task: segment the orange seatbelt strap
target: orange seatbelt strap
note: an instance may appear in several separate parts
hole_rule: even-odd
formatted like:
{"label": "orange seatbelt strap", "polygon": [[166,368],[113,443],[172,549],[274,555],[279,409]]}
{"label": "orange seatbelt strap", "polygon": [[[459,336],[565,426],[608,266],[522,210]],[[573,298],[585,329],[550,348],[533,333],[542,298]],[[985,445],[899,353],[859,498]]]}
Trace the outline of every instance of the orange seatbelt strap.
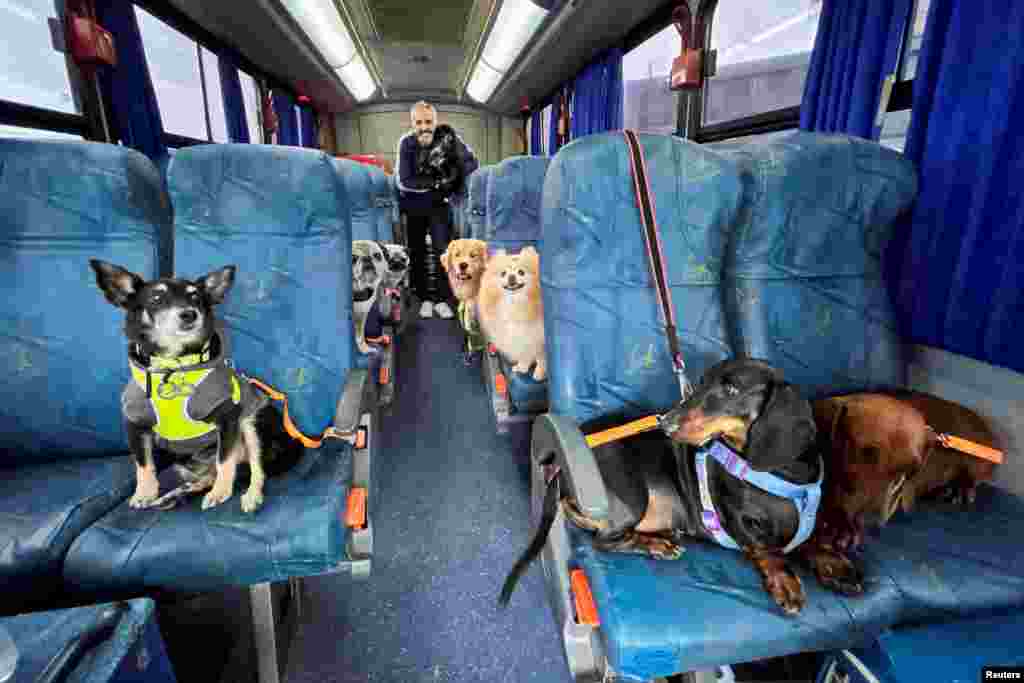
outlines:
{"label": "orange seatbelt strap", "polygon": [[287,396],[269,385],[255,378],[245,377],[247,381],[260,389],[272,399],[283,404],[283,421],[286,432],[293,438],[299,441],[307,448],[316,449],[328,438],[334,438],[341,439],[353,444],[357,448],[365,447],[365,434],[362,429],[358,429],[353,433],[342,431],[333,426],[328,427],[320,438],[314,439],[303,434],[297,427],[292,420],[289,413]]}
{"label": "orange seatbelt strap", "polygon": [[979,444],[970,440],[944,433],[937,433],[937,441],[945,447],[965,453],[1000,465],[1004,460],[1004,455],[1003,451]]}

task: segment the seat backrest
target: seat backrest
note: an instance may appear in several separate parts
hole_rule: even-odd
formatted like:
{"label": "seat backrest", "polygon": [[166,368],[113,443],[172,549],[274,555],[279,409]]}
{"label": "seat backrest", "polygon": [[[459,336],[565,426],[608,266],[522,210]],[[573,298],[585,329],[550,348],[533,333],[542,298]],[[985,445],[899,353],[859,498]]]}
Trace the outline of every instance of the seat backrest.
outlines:
{"label": "seat backrest", "polygon": [[[625,140],[619,132],[582,137],[561,149],[547,168],[543,194],[540,257],[551,412],[571,417],[583,426],[610,419],[629,419],[669,408],[680,398],[649,266]],[[705,147],[675,137],[642,134],[640,140],[645,154],[682,349],[692,382],[698,379],[707,367],[731,355],[720,295],[721,271],[731,227],[735,223],[742,187],[737,164]]]}
{"label": "seat backrest", "polygon": [[158,278],[161,260],[168,264],[172,212],[157,168],[145,156],[129,148],[97,143],[1,139],[0,144],[0,288],[5,300],[0,327],[0,361],[3,380],[0,390],[0,465],[125,453],[128,446],[122,422],[120,395],[130,378],[123,312],[107,302],[98,287],[88,260],[95,258],[120,265],[147,279]]}
{"label": "seat backrest", "polygon": [[897,152],[859,138],[796,131],[780,139],[737,145],[724,145],[717,149],[743,166],[746,190],[743,209],[725,272],[724,299],[736,352],[764,359],[783,370],[787,380],[800,385],[808,397],[905,384],[906,358],[882,275],[882,255],[899,214],[910,207],[916,195],[916,175],[912,164]]}
{"label": "seat backrest", "polygon": [[331,162],[343,183],[349,207],[352,235],[351,240],[377,240],[379,222],[375,182],[371,172],[372,166],[347,159],[332,158]]}
{"label": "seat backrest", "polygon": [[394,242],[393,215],[393,206],[395,199],[392,192],[390,179],[383,169],[376,166],[369,166],[371,178],[373,185],[373,194],[375,214],[377,221],[376,240],[389,243]]}
{"label": "seat backrest", "polygon": [[336,406],[353,361],[351,270],[351,227],[346,189],[330,158],[322,152],[285,146],[223,144],[197,146],[179,150],[170,164],[168,185],[175,212],[176,271],[181,277],[197,277],[228,264],[237,264],[236,282],[217,312],[228,328],[235,366],[245,373],[264,380],[288,395],[290,412],[297,426],[308,435],[319,435],[334,417]]}
{"label": "seat backrest", "polygon": [[550,161],[550,157],[534,156],[515,156],[504,160],[493,167],[486,188],[486,212],[483,238],[488,244],[488,250],[492,253],[500,248],[514,253],[529,245],[536,246],[541,234],[541,202],[544,179]]}
{"label": "seat backrest", "polygon": [[484,226],[487,212],[487,187],[493,166],[481,166],[468,176],[468,197],[465,203],[465,220],[467,228],[467,238],[478,239],[484,239],[485,230]]}

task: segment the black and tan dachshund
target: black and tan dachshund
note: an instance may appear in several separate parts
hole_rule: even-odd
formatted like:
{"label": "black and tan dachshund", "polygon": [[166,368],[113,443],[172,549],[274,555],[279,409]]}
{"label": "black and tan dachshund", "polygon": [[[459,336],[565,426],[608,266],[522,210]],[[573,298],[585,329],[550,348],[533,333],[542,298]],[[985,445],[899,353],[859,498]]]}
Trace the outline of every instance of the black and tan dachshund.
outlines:
{"label": "black and tan dachshund", "polygon": [[[862,593],[862,573],[838,550],[818,546],[813,535],[816,504],[806,505],[809,498],[820,500],[825,465],[819,454],[814,417],[810,405],[793,386],[784,382],[780,372],[763,361],[741,358],[721,362],[707,371],[694,394],[659,419],[660,430],[596,448],[594,453],[609,496],[608,519],[596,520],[584,515],[573,498],[563,499],[564,514],[577,526],[595,532],[594,548],[602,551],[640,553],[667,560],[680,557],[686,536],[720,543],[724,532],[730,544],[744,553],[762,574],[764,587],[787,614],[799,613],[806,601],[800,580],[788,565],[786,552],[799,532],[803,541],[793,552],[813,567],[823,585],[847,595]],[[507,578],[498,604],[506,605],[519,578],[541,551],[556,515],[559,489],[556,476],[547,489],[539,531]],[[753,484],[769,475],[783,487],[799,491],[789,499]]]}

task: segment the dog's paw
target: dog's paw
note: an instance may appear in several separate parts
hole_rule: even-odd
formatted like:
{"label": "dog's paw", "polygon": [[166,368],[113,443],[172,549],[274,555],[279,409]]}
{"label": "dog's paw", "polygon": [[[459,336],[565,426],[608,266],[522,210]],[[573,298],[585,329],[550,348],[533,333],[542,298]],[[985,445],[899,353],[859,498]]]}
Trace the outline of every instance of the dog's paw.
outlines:
{"label": "dog's paw", "polygon": [[146,492],[137,492],[130,498],[129,503],[130,507],[138,509],[147,508],[158,498],[158,494],[154,492],[155,493],[150,494]]}
{"label": "dog's paw", "polygon": [[525,374],[529,373],[529,364],[518,362],[513,365],[512,370],[517,373],[521,374]]}
{"label": "dog's paw", "polygon": [[780,570],[763,576],[765,589],[769,592],[779,607],[789,616],[798,614],[805,605],[806,599],[800,578],[787,566]]}
{"label": "dog's paw", "polygon": [[231,497],[231,490],[225,487],[219,487],[215,486],[204,496],[201,507],[204,510],[217,506],[221,504]]}
{"label": "dog's paw", "polygon": [[262,491],[251,488],[241,497],[241,508],[244,513],[253,513],[261,507],[264,501],[264,497]]}
{"label": "dog's paw", "polygon": [[840,554],[826,553],[819,553],[812,559],[812,565],[819,582],[825,587],[844,596],[857,596],[862,594],[864,590],[863,581],[863,572],[848,558]]}
{"label": "dog's paw", "polygon": [[543,381],[546,377],[546,366],[542,363],[538,362],[535,368],[532,376],[537,382]]}
{"label": "dog's paw", "polygon": [[663,560],[676,560],[680,558],[684,551],[683,546],[671,540],[662,538],[651,537],[644,540],[644,544],[652,557]]}
{"label": "dog's paw", "polygon": [[159,484],[157,479],[155,477],[138,480],[135,492],[129,501],[130,507],[138,509],[149,507],[159,496]]}

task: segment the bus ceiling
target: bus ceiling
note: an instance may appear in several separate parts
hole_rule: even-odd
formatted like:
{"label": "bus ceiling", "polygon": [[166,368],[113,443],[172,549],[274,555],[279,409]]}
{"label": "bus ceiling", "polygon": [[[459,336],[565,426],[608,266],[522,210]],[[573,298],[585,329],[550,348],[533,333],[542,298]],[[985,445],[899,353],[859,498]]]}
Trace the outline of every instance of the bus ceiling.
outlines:
{"label": "bus ceiling", "polygon": [[665,15],[665,24],[678,0],[636,0],[626,3],[609,0],[443,0],[427,3],[398,0],[256,0],[242,13],[232,3],[211,3],[204,0],[148,0],[139,3],[156,14],[179,14],[240,53],[253,64],[311,98],[317,106],[337,114],[368,105],[426,99],[443,104],[459,103],[517,116],[522,98],[537,103],[574,75],[603,50],[621,44],[626,36],[653,16]]}

